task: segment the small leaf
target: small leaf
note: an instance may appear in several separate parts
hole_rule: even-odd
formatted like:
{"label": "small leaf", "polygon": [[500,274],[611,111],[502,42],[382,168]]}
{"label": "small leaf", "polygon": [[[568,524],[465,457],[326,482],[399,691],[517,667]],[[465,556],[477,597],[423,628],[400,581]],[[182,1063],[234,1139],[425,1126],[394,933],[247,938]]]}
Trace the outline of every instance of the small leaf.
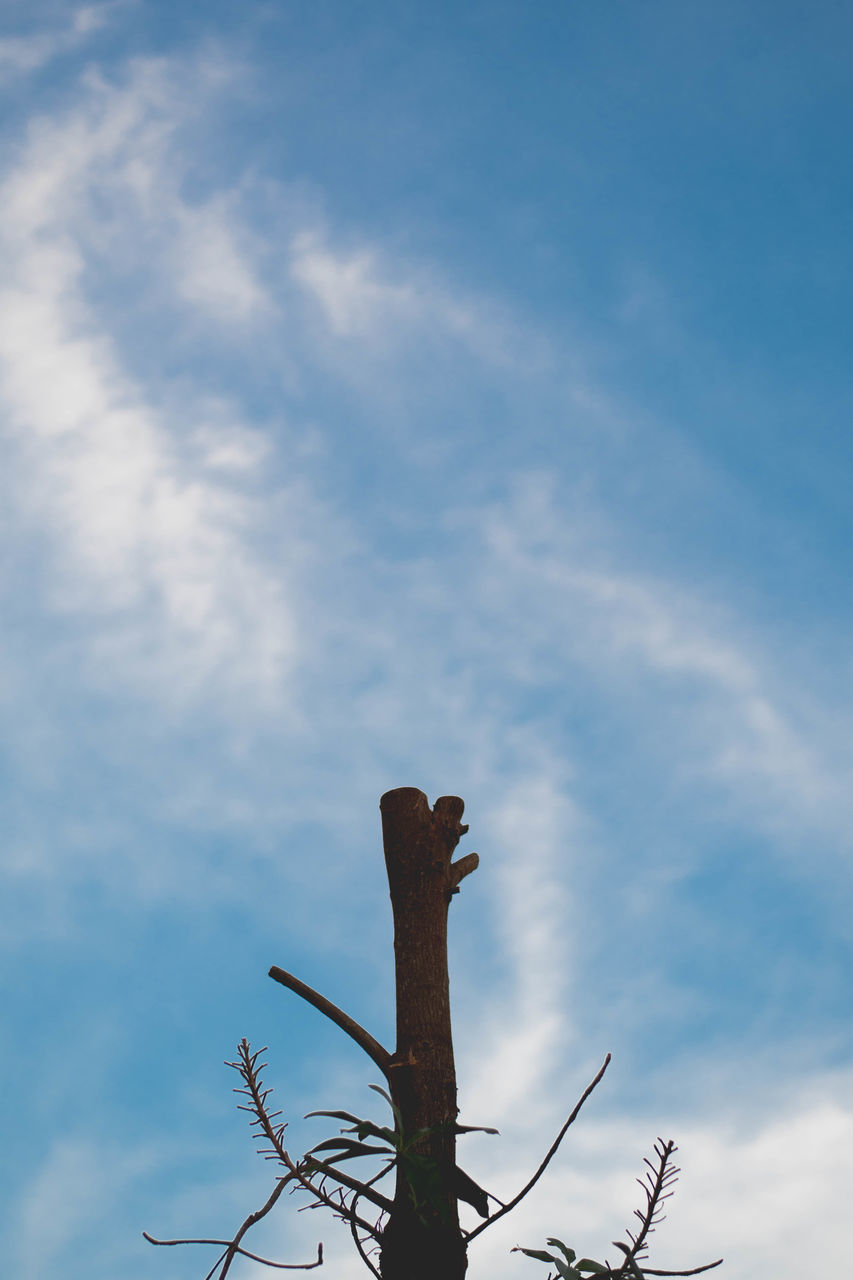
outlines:
{"label": "small leaf", "polygon": [[587,1258],[579,1260],[575,1265],[577,1270],[581,1272],[602,1273],[607,1273],[609,1269],[602,1264]]}
{"label": "small leaf", "polygon": [[552,1254],[541,1250],[533,1250],[517,1246],[510,1251],[514,1252],[519,1251],[525,1255],[533,1258],[537,1260],[551,1264],[557,1264],[559,1260]]}
{"label": "small leaf", "polygon": [[547,1243],[560,1249],[569,1264],[574,1263],[576,1256],[576,1252],[567,1246],[557,1238],[548,1238]]}
{"label": "small leaf", "polygon": [[354,1156],[370,1155],[377,1154],[385,1156],[389,1154],[389,1148],[370,1145],[345,1138],[338,1138],[324,1141],[312,1147],[307,1154],[314,1154],[321,1151],[345,1151]]}
{"label": "small leaf", "polygon": [[456,1135],[474,1132],[481,1132],[493,1135],[499,1135],[499,1130],[492,1127],[459,1125],[458,1123],[455,1127]]}
{"label": "small leaf", "polygon": [[456,1165],[454,1172],[453,1191],[457,1198],[463,1200],[474,1207],[482,1218],[489,1218],[488,1194],[468,1175]]}
{"label": "small leaf", "polygon": [[307,1113],[304,1118],[309,1118],[318,1116],[344,1120],[356,1125],[364,1123],[362,1120],[349,1112],[343,1111],[318,1110]]}
{"label": "small leaf", "polygon": [[398,1130],[402,1130],[403,1125],[401,1113],[396,1105],[392,1100],[388,1092],[379,1085],[371,1084],[370,1088],[384,1098],[391,1108]]}

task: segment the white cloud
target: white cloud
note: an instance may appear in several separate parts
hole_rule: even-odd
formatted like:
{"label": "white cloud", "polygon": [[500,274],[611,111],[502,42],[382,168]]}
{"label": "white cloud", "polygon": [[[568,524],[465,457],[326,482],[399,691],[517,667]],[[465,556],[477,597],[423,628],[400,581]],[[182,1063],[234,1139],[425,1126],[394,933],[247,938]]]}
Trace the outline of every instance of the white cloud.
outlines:
{"label": "white cloud", "polygon": [[497,607],[508,625],[494,630],[494,643],[517,676],[527,681],[567,679],[571,670],[595,681],[597,689],[631,715],[642,715],[646,731],[666,724],[666,740],[672,745],[670,773],[683,781],[700,776],[717,783],[749,805],[752,816],[774,830],[796,814],[799,829],[817,829],[843,843],[849,808],[841,781],[842,762],[834,758],[820,726],[824,716],[818,701],[810,705],[807,688],[793,678],[783,656],[762,650],[733,611],[671,574],[619,567],[620,543],[629,535],[599,515],[594,541],[582,522],[556,506],[547,478],[532,476],[520,482],[513,500],[478,517],[491,565],[481,576],[480,597],[485,608]]}
{"label": "white cloud", "polygon": [[[517,1210],[471,1245],[470,1274],[545,1280],[545,1268],[508,1252],[515,1244],[544,1249],[546,1236],[554,1235],[593,1258],[616,1260],[612,1240],[622,1238],[643,1198],[635,1184],[656,1137],[675,1137],[681,1174],[665,1220],[651,1238],[651,1267],[688,1268],[724,1257],[724,1266],[715,1273],[729,1280],[748,1280],[768,1274],[780,1280],[799,1280],[804,1273],[834,1274],[847,1250],[849,1188],[853,1179],[853,1115],[849,1082],[819,1083],[824,1096],[809,1096],[808,1082],[783,1110],[757,1121],[744,1121],[739,1099],[739,1119],[723,1110],[717,1116],[663,1119],[630,1117],[613,1120],[598,1119],[606,1079],[587,1104],[543,1178]],[[468,1160],[471,1173],[504,1198],[522,1187],[546,1152],[562,1118],[554,1104],[549,1128],[538,1118],[527,1142],[480,1144],[479,1162]]]}
{"label": "white cloud", "polygon": [[177,283],[181,294],[192,304],[224,321],[240,323],[263,316],[273,307],[268,294],[261,284],[247,248],[242,243],[232,199],[219,195],[196,207],[181,206],[177,212],[178,236],[172,258],[175,265]]}
{"label": "white cloud", "polygon": [[367,249],[346,256],[335,253],[323,244],[315,232],[302,232],[295,238],[292,247],[291,269],[295,278],[319,304],[331,329],[336,335],[346,337],[362,337],[374,332],[380,326],[384,329],[396,320],[409,321],[418,309],[418,301],[411,286],[384,281],[378,277],[375,254]]}
{"label": "white cloud", "polygon": [[113,11],[122,5],[123,0],[112,0],[108,3],[91,4],[77,7],[64,27],[21,36],[10,36],[0,39],[0,76],[14,74],[20,75],[36,71],[58,56],[76,49],[87,37],[107,24]]}
{"label": "white cloud", "polygon": [[733,1280],[748,1280],[757,1275],[772,1275],[784,1280],[795,1280],[806,1272],[832,1274],[848,1251],[849,1189],[853,1182],[853,1108],[838,1098],[828,1097],[792,1108],[792,1113],[775,1117],[756,1132],[745,1135],[732,1128],[716,1131],[686,1128],[679,1141],[685,1169],[685,1203],[675,1222],[674,1240],[667,1247],[667,1256],[672,1258],[675,1246],[683,1257],[685,1248],[713,1248],[727,1256],[725,1275]]}
{"label": "white cloud", "polygon": [[54,1275],[58,1265],[95,1232],[107,1233],[111,1222],[121,1211],[128,1186],[153,1168],[156,1157],[153,1150],[122,1150],[111,1144],[104,1145],[88,1138],[62,1137],[50,1146],[39,1169],[23,1189],[16,1210],[16,1274],[24,1280],[35,1280]]}
{"label": "white cloud", "polygon": [[[556,776],[554,763],[541,758],[529,776],[510,782],[504,794],[495,794],[493,807],[478,838],[489,848],[489,876],[495,892],[495,915],[501,935],[501,952],[510,967],[500,1000],[490,1001],[487,1015],[478,1017],[466,1036],[471,1046],[460,1076],[473,1082],[464,1099],[466,1113],[490,1116],[489,1123],[504,1124],[523,1100],[535,1097],[549,1077],[570,1033],[565,1016],[565,990],[571,962],[566,924],[571,909],[566,888],[573,858],[579,846],[579,818],[567,793],[566,780]],[[487,1073],[478,1068],[484,1059],[491,1065]]]}
{"label": "white cloud", "polygon": [[496,299],[478,299],[445,282],[437,273],[413,262],[399,262],[370,242],[350,251],[335,247],[317,226],[298,233],[291,242],[290,273],[297,284],[319,310],[332,338],[357,345],[359,361],[368,353],[380,358],[406,350],[410,354],[442,349],[474,357],[488,367],[518,372],[541,371],[550,361],[548,345],[541,336],[517,324]]}
{"label": "white cloud", "polygon": [[[160,147],[176,110],[162,68],[142,63],[123,90],[93,82],[83,105],[58,122],[44,119],[32,127],[28,148],[1,188],[0,228],[5,264],[0,280],[0,363],[9,443],[7,482],[30,493],[30,516],[54,535],[60,570],[54,577],[54,606],[111,618],[94,644],[102,660],[114,650],[143,668],[153,660],[184,693],[216,675],[268,693],[279,688],[296,654],[296,626],[283,594],[280,572],[263,563],[251,546],[260,513],[247,494],[229,483],[236,467],[250,472],[261,456],[252,433],[239,427],[208,452],[203,473],[183,454],[174,423],[122,367],[121,354],[86,297],[87,249],[95,232],[87,202],[101,186],[121,185],[124,164],[132,157],[150,169],[165,163]],[[186,253],[182,288],[208,309],[246,314],[261,303],[262,294],[229,240],[226,204],[220,201],[196,213],[177,200],[172,211],[184,246],[193,242],[196,254]],[[176,180],[166,172],[165,193]]]}

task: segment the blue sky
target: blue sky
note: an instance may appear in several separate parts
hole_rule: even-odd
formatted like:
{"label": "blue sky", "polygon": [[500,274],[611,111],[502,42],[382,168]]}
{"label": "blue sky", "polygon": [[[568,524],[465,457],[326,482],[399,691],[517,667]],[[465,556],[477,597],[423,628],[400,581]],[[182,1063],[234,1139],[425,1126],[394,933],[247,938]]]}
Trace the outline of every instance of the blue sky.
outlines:
{"label": "blue sky", "polygon": [[[688,1266],[725,1254],[727,1280],[835,1271],[849,1252],[846,1227],[853,1162],[851,999],[850,383],[852,18],[845,4],[569,2],[56,3],[8,1],[0,41],[0,422],[3,432],[0,675],[4,855],[0,937],[5,951],[3,1232],[15,1276],[137,1280],[204,1276],[206,1253],[151,1250],[140,1233],[226,1235],[267,1197],[270,1169],[255,1157],[224,1066],[242,1035],[270,1049],[269,1077],[299,1152],[324,1135],[303,1113],[331,1105],[369,1112],[374,1070],[337,1031],[265,977],[273,962],[298,973],[392,1043],[391,934],[377,800],[395,785],[462,796],[481,867],[452,905],[451,961],[462,1120],[500,1127],[501,1138],[469,1137],[464,1164],[504,1200],[524,1181],[607,1050],[614,1064],[536,1196],[473,1247],[469,1275],[508,1280],[541,1273],[511,1248],[555,1234],[600,1257],[630,1218],[641,1160],[658,1133],[679,1142],[683,1181],[657,1245],[656,1265]],[[341,1227],[288,1205],[256,1232],[256,1247],[298,1262],[323,1239],[335,1278],[361,1274]]]}

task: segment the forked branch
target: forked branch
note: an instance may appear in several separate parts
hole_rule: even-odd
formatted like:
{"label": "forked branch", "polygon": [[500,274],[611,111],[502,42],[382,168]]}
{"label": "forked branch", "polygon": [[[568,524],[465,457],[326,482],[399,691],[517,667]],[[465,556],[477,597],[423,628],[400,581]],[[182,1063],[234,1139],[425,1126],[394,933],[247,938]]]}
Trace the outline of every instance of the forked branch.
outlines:
{"label": "forked branch", "polygon": [[[225,1246],[225,1250],[204,1279],[209,1280],[220,1266],[219,1280],[226,1276],[234,1256],[239,1255],[266,1266],[277,1269],[313,1269],[323,1264],[323,1243],[318,1243],[316,1260],[305,1264],[292,1264],[279,1262],[265,1258],[241,1247],[239,1241],[248,1229],[263,1216],[272,1206],[272,1196],[263,1209],[248,1217],[232,1241],[204,1238],[194,1238],[163,1240],[155,1238],[147,1232],[142,1233],[144,1238],[153,1245],[160,1246],[193,1245],[210,1245]],[[278,1193],[284,1184],[280,1183],[276,1189]]]}

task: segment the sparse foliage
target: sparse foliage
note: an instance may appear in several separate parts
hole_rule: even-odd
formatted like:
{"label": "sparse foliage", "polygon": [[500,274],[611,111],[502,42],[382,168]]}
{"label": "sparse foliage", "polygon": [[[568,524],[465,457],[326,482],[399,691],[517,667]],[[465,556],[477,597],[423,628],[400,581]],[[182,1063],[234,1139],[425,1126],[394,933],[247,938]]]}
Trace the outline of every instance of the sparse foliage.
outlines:
{"label": "sparse foliage", "polygon": [[626,1229],[626,1234],[630,1244],[614,1240],[613,1245],[625,1256],[617,1268],[588,1258],[577,1259],[576,1251],[557,1238],[550,1236],[546,1242],[560,1253],[517,1247],[513,1250],[555,1267],[553,1279],[549,1273],[549,1280],[584,1280],[585,1276],[599,1276],[606,1280],[645,1280],[645,1276],[684,1276],[697,1274],[716,1268],[723,1259],[688,1270],[660,1270],[638,1265],[648,1255],[648,1237],[665,1217],[663,1210],[664,1202],[671,1197],[680,1169],[670,1162],[677,1148],[673,1142],[658,1139],[654,1146],[657,1165],[644,1158],[648,1170],[637,1181],[643,1191],[646,1203],[644,1208],[634,1210],[634,1215],[639,1221],[639,1230]]}
{"label": "sparse foliage", "polygon": [[[463,1280],[469,1247],[482,1232],[513,1210],[538,1182],[609,1064],[610,1054],[588,1085],[535,1172],[516,1195],[505,1203],[479,1185],[456,1164],[456,1138],[474,1130],[496,1135],[497,1129],[458,1124],[447,974],[447,911],[462,879],[476,869],[479,857],[471,853],[451,863],[452,852],[467,829],[459,821],[465,805],[456,797],[440,797],[431,811],[422,792],[404,787],[382,797],[384,847],[394,917],[397,1006],[397,1044],[393,1055],[342,1009],[286,971],[274,966],[269,975],[310,1003],[349,1035],[383,1072],[387,1086],[369,1085],[390,1106],[391,1124],[381,1124],[343,1110],[317,1110],[308,1115],[343,1122],[336,1136],[324,1138],[295,1160],[285,1145],[287,1122],[268,1104],[273,1091],[262,1082],[264,1049],[254,1051],[244,1038],[232,1067],[241,1077],[239,1108],[249,1114],[260,1154],[277,1165],[276,1185],[262,1208],[248,1215],[230,1240],[191,1238],[164,1241],[144,1233],[156,1245],[201,1244],[218,1246],[222,1251],[203,1280],[224,1280],[237,1256],[277,1269],[306,1270],[323,1265],[322,1243],[311,1263],[283,1263],[264,1258],[242,1247],[245,1234],[271,1211],[285,1190],[309,1197],[302,1207],[323,1208],[347,1225],[360,1258],[377,1280]],[[694,1275],[720,1265],[719,1261],[684,1271],[657,1270],[647,1266],[648,1238],[661,1221],[679,1171],[672,1162],[676,1146],[659,1138],[641,1179],[646,1205],[634,1212],[639,1225],[626,1232],[627,1242],[613,1242],[623,1256],[617,1267],[582,1256],[555,1236],[547,1239],[550,1250],[519,1248],[514,1250],[551,1266],[555,1280],[643,1280],[649,1276]],[[458,1202],[471,1204],[484,1221],[469,1231],[459,1225]],[[393,1195],[378,1188],[392,1172],[396,1180]],[[350,1170],[365,1166],[374,1171],[359,1179]]]}

